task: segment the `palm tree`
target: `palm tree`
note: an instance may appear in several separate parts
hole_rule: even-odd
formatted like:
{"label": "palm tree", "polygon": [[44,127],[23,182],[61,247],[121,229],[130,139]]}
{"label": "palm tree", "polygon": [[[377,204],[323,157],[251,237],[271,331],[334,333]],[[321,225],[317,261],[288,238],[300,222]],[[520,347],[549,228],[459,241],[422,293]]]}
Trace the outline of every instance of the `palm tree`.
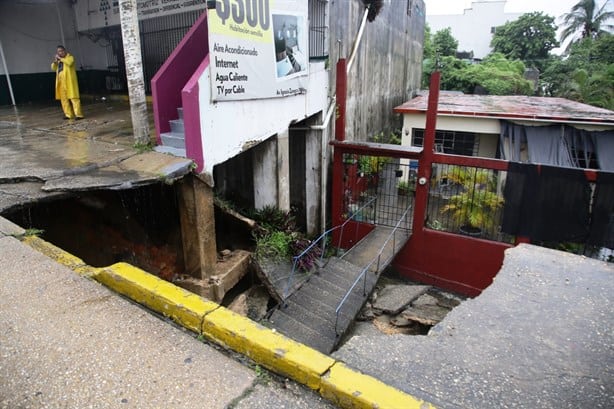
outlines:
{"label": "palm tree", "polygon": [[561,34],[561,42],[581,31],[581,38],[594,38],[608,32],[613,30],[614,26],[606,23],[610,19],[614,18],[614,11],[607,11],[606,6],[611,0],[605,0],[603,4],[599,7],[597,0],[581,0],[573,6],[570,12],[563,15],[563,23],[565,27]]}

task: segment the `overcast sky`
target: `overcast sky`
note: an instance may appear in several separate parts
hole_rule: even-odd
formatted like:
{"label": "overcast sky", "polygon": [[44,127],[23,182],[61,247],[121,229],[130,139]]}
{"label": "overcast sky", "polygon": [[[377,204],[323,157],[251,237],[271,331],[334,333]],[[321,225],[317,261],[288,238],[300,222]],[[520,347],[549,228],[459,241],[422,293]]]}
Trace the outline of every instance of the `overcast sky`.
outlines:
{"label": "overcast sky", "polygon": [[[557,39],[559,39],[562,21],[562,15],[569,12],[573,6],[579,2],[579,0],[507,0],[505,8],[505,12],[512,13],[525,13],[539,11],[551,16],[555,17],[555,23],[560,27],[557,34]],[[471,7],[472,0],[424,0],[426,5],[426,15],[445,14],[463,14],[464,9]],[[596,0],[600,6],[607,1],[608,5],[605,7],[609,10],[614,10],[614,0]],[[563,51],[564,47],[552,50],[554,53],[559,54]],[[496,2],[501,0],[492,0]],[[489,1],[487,0],[478,0],[481,1]]]}
{"label": "overcast sky", "polygon": [[[580,0],[507,0],[505,11],[511,13],[524,13],[536,11],[541,11],[556,18],[556,22],[560,23],[559,17],[563,14],[569,12],[573,5],[575,5]],[[471,7],[472,0],[425,0],[427,15],[434,14],[462,14],[464,9]],[[601,5],[604,1],[608,1],[610,10],[614,5],[614,0],[598,0]]]}

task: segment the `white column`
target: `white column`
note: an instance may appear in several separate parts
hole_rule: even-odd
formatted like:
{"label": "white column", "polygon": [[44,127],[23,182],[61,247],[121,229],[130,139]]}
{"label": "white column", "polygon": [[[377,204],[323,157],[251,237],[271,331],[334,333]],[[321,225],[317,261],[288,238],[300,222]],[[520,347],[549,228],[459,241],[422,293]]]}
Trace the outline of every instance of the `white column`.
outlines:
{"label": "white column", "polygon": [[137,10],[137,0],[120,0],[119,2],[121,27],[124,52],[125,66],[129,95],[132,123],[134,135],[135,144],[148,144],[150,141],[146,99],[141,54],[141,49]]}
{"label": "white column", "polygon": [[278,194],[277,205],[280,210],[289,211],[290,209],[290,178],[289,155],[289,133],[287,130],[277,135],[277,180],[278,188],[277,190]]}

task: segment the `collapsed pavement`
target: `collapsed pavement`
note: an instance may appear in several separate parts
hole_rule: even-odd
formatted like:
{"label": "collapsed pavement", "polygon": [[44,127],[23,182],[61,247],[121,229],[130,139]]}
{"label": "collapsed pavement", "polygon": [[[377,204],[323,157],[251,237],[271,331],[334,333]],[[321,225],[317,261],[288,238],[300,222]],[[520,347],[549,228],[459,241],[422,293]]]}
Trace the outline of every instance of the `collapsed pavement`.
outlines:
{"label": "collapsed pavement", "polygon": [[173,181],[191,172],[193,164],[191,160],[149,151],[140,151],[132,146],[130,114],[127,103],[111,102],[84,104],[85,120],[77,121],[62,121],[58,108],[46,106],[6,107],[0,109],[0,215],[18,207],[26,207],[36,203],[68,196],[73,193],[99,189],[125,189],[163,181]]}

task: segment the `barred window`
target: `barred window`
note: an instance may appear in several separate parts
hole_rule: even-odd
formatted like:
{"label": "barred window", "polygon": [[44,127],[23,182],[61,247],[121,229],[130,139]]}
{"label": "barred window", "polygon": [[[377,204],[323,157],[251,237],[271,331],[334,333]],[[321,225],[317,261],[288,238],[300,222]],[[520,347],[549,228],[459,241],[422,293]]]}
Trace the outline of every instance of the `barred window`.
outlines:
{"label": "barred window", "polygon": [[[479,147],[479,135],[471,132],[449,131],[445,131],[437,130],[435,137],[435,151],[443,153],[470,156],[477,156]],[[424,139],[424,129],[413,129],[413,146],[422,147]]]}

